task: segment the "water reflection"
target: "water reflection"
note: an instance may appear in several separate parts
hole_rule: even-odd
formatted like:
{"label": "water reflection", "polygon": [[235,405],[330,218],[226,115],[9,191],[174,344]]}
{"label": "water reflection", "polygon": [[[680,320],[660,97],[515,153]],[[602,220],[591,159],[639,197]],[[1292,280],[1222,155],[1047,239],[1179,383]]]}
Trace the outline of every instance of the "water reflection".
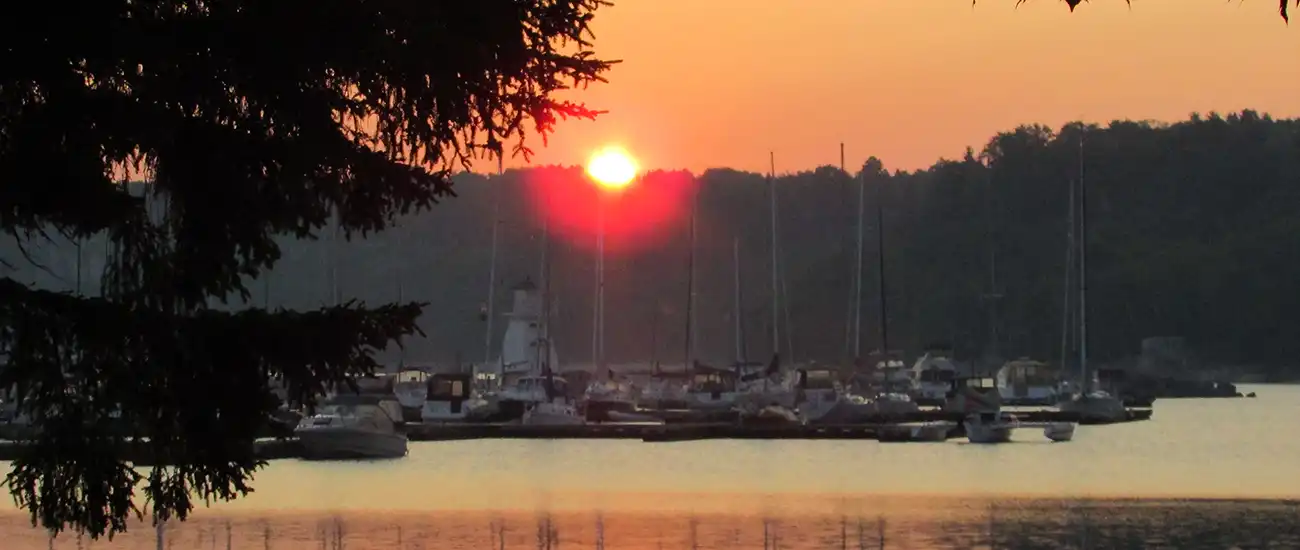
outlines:
{"label": "water reflection", "polygon": [[575,513],[421,513],[349,512],[336,515],[279,514],[210,516],[166,526],[157,532],[144,525],[112,541],[91,541],[73,536],[50,538],[26,525],[24,517],[6,514],[0,520],[6,549],[129,549],[328,550],[523,549],[556,550],[560,548],[681,549],[772,549],[997,548],[1001,549],[1114,548],[1300,548],[1300,509],[1291,501],[1030,500],[976,500],[951,498],[929,499],[923,509],[857,510],[853,513],[761,515],[734,514]]}

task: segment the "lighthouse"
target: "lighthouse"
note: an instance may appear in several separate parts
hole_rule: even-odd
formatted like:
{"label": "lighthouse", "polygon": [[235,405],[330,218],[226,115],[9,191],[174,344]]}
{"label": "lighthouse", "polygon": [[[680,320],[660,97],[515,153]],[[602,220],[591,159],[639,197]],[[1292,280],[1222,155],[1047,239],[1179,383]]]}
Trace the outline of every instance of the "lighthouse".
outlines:
{"label": "lighthouse", "polygon": [[501,348],[500,365],[502,376],[539,375],[543,373],[543,365],[555,369],[559,363],[554,346],[547,345],[542,335],[541,325],[544,321],[543,316],[543,297],[536,284],[529,277],[512,288],[513,298],[512,309],[506,315],[508,321]]}

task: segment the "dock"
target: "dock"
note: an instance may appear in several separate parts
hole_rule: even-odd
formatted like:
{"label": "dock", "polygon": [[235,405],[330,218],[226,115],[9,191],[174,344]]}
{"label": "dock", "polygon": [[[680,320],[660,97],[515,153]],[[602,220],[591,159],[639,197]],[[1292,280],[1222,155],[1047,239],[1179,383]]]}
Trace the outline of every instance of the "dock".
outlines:
{"label": "dock", "polygon": [[[721,439],[746,440],[877,440],[882,430],[903,423],[948,421],[959,425],[964,415],[937,411],[919,411],[914,413],[868,419],[864,422],[845,425],[811,425],[783,423],[725,422],[686,422],[690,419],[674,416],[668,423],[590,423],[583,425],[555,426],[523,425],[515,423],[406,424],[403,428],[411,442],[431,442],[488,439],[604,439],[637,440],[648,443]],[[261,460],[300,458],[302,454],[297,442],[293,438],[261,439],[246,452]],[[1084,424],[1077,414],[1041,410],[1013,412],[1020,421],[1032,424],[1056,422],[1076,422]],[[137,466],[147,466],[153,462],[148,444],[124,444],[121,455]],[[0,461],[9,461],[17,457],[23,445],[22,441],[0,440]],[[1135,409],[1130,411],[1128,421],[1147,420],[1152,415],[1150,410]]]}

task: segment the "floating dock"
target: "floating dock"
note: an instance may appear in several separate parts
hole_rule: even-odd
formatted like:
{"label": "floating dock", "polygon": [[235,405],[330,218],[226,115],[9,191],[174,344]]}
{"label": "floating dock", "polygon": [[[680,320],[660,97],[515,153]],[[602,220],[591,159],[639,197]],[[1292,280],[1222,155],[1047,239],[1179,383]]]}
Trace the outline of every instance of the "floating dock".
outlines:
{"label": "floating dock", "polygon": [[[874,440],[880,437],[880,432],[902,423],[949,421],[959,426],[964,415],[937,411],[921,411],[849,425],[814,425],[741,422],[667,423],[594,423],[566,426],[562,425],[548,426],[509,424],[407,424],[403,428],[412,442],[482,439],[618,439],[650,442],[692,441],[714,439],[773,440]],[[249,451],[258,459],[271,460],[301,457],[301,450],[295,439],[260,439]],[[1072,422],[1084,424],[1076,414],[1045,410],[1013,412],[1020,421],[1028,423]],[[127,461],[143,466],[153,463],[148,444],[124,445],[122,455]],[[0,440],[0,461],[14,460],[21,450],[21,442]],[[1129,421],[1150,419],[1151,410],[1130,410]]]}

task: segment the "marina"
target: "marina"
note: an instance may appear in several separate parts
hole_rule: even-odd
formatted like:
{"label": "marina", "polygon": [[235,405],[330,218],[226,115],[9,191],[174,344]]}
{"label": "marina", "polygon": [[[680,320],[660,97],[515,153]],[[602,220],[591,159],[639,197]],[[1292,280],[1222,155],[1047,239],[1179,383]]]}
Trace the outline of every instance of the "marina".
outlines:
{"label": "marina", "polygon": [[[411,442],[432,442],[486,439],[635,440],[652,442],[694,441],[720,439],[745,440],[829,440],[938,441],[965,437],[962,427],[963,415],[940,411],[920,411],[873,422],[850,424],[823,424],[743,423],[603,423],[532,425],[520,423],[478,423],[436,424],[408,423],[397,430]],[[309,458],[334,459],[400,458],[404,451],[373,457],[332,449],[323,456],[313,458],[298,437],[260,439],[251,450],[255,457],[265,460]],[[1014,412],[1020,426],[1038,426],[1059,423],[1079,424],[1079,414],[1045,410]],[[123,455],[128,461],[142,465],[152,463],[147,445],[126,445]],[[914,427],[941,425],[949,427],[943,437],[899,435],[901,429],[911,434]],[[21,449],[22,441],[0,440],[0,461],[14,460]],[[1151,410],[1131,410],[1129,422],[1151,418]]]}

